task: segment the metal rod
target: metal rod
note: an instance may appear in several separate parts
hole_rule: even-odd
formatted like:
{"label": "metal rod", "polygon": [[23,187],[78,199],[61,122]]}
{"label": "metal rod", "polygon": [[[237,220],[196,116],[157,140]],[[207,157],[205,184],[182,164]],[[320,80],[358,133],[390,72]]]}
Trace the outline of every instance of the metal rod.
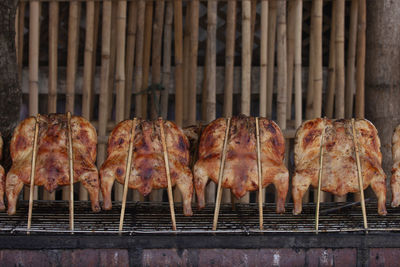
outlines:
{"label": "metal rod", "polygon": [[124,182],[123,194],[121,212],[120,216],[119,231],[120,235],[122,233],[124,220],[126,205],[126,203],[128,188],[129,181],[131,170],[132,159],[134,138],[135,134],[135,130],[137,122],[137,118],[132,119],[132,125],[130,139],[129,143],[128,156],[127,160],[126,167]]}
{"label": "metal rod", "polygon": [[73,156],[72,140],[71,125],[71,112],[67,112],[68,135],[68,153],[69,163],[70,183],[70,192],[69,205],[70,219],[69,217],[70,223],[70,229],[73,233],[74,229],[74,190],[73,185],[74,181],[74,177]]}
{"label": "metal rod", "polygon": [[260,147],[259,127],[259,118],[257,117],[255,118],[256,126],[256,130],[257,150],[257,157],[258,185],[258,194],[259,214],[259,222],[260,230],[263,230],[263,203],[262,184],[262,168],[261,164]]}
{"label": "metal rod", "polygon": [[[353,138],[355,149],[356,160],[357,166],[357,171],[359,184],[359,188],[361,197],[361,203],[363,218],[364,225],[364,229],[367,230],[368,228],[366,211],[364,193],[364,186],[363,179],[361,171],[361,167],[359,155],[359,151],[357,138],[356,133],[354,118],[353,117],[351,121],[352,123]],[[368,231],[365,232],[368,233]]]}
{"label": "metal rod", "polygon": [[315,233],[318,234],[319,230],[319,215],[321,191],[322,179],[323,159],[323,147],[324,143],[325,127],[326,129],[325,122],[325,118],[323,119],[324,125],[324,127],[322,131],[320,145],[320,156],[319,163],[318,182],[317,201],[316,215],[315,228]]}
{"label": "metal rod", "polygon": [[171,181],[169,165],[168,154],[166,143],[166,141],[164,131],[164,126],[163,119],[159,117],[160,128],[160,132],[163,150],[164,155],[164,159],[166,171],[168,186],[168,196],[170,208],[172,223],[173,232],[174,231],[176,231],[176,221],[175,216],[174,203],[172,191],[172,185]]}
{"label": "metal rod", "polygon": [[224,170],[226,152],[226,148],[227,144],[231,118],[227,118],[226,124],[226,128],[224,142],[221,160],[220,164],[218,180],[217,195],[216,204],[214,213],[213,228],[214,232],[217,228],[218,219],[220,207],[222,196],[221,188],[222,186],[222,178]]}
{"label": "metal rod", "polygon": [[[324,215],[337,211],[348,208],[358,205],[362,202],[360,201],[354,201],[356,202],[347,203],[349,204],[342,205],[338,207],[331,208],[324,210],[320,211],[320,214],[324,214]],[[370,199],[372,198],[366,198],[365,201],[366,203],[372,200]]]}
{"label": "metal rod", "polygon": [[39,126],[40,114],[37,114],[35,124],[35,130],[33,147],[31,165],[30,183],[29,202],[28,218],[27,229],[27,234],[30,234],[31,224],[32,215],[33,201],[34,183],[35,173],[35,169],[37,153],[37,142],[38,138]]}

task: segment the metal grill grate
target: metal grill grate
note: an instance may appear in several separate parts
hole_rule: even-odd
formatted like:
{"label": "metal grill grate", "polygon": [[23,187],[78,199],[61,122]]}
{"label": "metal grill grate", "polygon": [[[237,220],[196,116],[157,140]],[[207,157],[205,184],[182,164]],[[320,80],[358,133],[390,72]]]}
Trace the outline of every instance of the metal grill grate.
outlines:
{"label": "metal grill grate", "polygon": [[[207,205],[205,209],[198,211],[194,206],[194,214],[191,218],[183,216],[182,205],[176,205],[177,233],[203,234],[208,233],[260,233],[258,226],[259,221],[257,204],[236,204],[234,211],[229,203],[221,206],[217,231],[212,231],[214,205]],[[127,202],[123,234],[138,234],[142,233],[153,234],[164,234],[173,233],[168,203]],[[264,204],[264,232],[314,232],[315,216],[315,204],[303,204],[303,214],[296,216],[292,215],[292,204],[286,204],[286,214],[275,214],[275,204]],[[98,234],[117,233],[119,224],[121,203],[114,203],[112,210],[92,214],[89,202],[77,201],[75,205],[75,233]],[[69,233],[69,225],[68,202],[64,201],[34,201],[31,233]],[[359,205],[341,209],[327,215],[322,214],[325,210],[341,206],[345,203],[321,203],[320,232],[346,232],[363,231],[363,225],[361,209]],[[377,203],[367,203],[369,231],[400,231],[400,208],[388,208],[388,216],[379,216],[376,211]],[[28,205],[27,201],[21,201],[18,206],[17,215],[9,216],[5,213],[0,213],[0,233],[5,234],[26,232],[27,223]]]}

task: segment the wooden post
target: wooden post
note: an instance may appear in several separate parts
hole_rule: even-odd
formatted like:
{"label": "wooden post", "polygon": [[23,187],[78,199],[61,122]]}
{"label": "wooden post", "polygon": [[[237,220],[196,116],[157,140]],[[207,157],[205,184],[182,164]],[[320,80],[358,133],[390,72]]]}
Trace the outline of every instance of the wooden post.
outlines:
{"label": "wooden post", "polygon": [[260,230],[263,230],[263,195],[262,191],[263,187],[262,180],[262,173],[261,156],[260,152],[261,150],[260,145],[259,126],[259,118],[257,117],[255,118],[256,126],[256,130],[257,150],[257,162],[258,182],[258,194],[259,214],[259,224]]}
{"label": "wooden post", "polygon": [[297,1],[288,1],[287,29],[287,107],[286,114],[288,120],[291,120],[292,107],[293,85],[294,60],[295,46],[295,31],[296,7]]}
{"label": "wooden post", "polygon": [[294,75],[295,91],[295,127],[297,128],[301,126],[302,120],[302,20],[303,4],[303,0],[296,0],[295,13],[295,45],[294,65],[294,69],[295,77]]}
{"label": "wooden post", "polygon": [[199,0],[195,0],[191,2],[190,15],[190,63],[189,84],[188,89],[189,89],[188,125],[192,125],[196,124],[197,90],[197,68],[198,46],[199,19],[199,7],[200,3]]}
{"label": "wooden post", "polygon": [[137,121],[136,117],[132,122],[131,131],[130,136],[128,152],[128,156],[126,166],[125,176],[124,180],[124,184],[122,202],[119,227],[119,233],[121,234],[123,227],[125,213],[127,196],[128,190],[128,186],[130,177],[132,161],[133,147],[133,146]]}
{"label": "wooden post", "polygon": [[325,131],[326,126],[325,123],[325,118],[324,121],[324,127],[322,131],[320,143],[320,154],[319,163],[318,180],[317,203],[316,212],[315,231],[317,235],[319,231],[319,213],[321,197],[322,176],[323,166],[323,158],[324,148],[323,150],[324,145]]}
{"label": "wooden post", "polygon": [[227,118],[229,119],[226,119],[226,128],[225,132],[224,143],[221,158],[219,172],[218,180],[217,193],[217,198],[215,207],[213,223],[213,227],[212,230],[216,232],[217,226],[219,213],[221,200],[222,196],[221,188],[222,186],[222,180],[224,172],[225,159],[226,153],[226,148],[229,137],[230,123],[231,118]]}
{"label": "wooden post", "polygon": [[174,203],[172,191],[172,184],[170,176],[169,161],[168,156],[168,152],[166,144],[166,138],[164,132],[164,128],[163,119],[161,118],[159,119],[160,127],[160,132],[163,150],[166,171],[168,186],[168,196],[170,208],[172,223],[172,227],[173,231],[176,231],[176,223],[174,207]]}
{"label": "wooden post", "polygon": [[34,139],[33,146],[31,162],[30,186],[29,195],[29,204],[28,217],[27,230],[27,234],[30,234],[31,225],[32,211],[33,207],[34,191],[35,168],[36,166],[37,148],[38,138],[39,126],[40,114],[37,114],[36,118],[35,127]]}
{"label": "wooden post", "polygon": [[336,1],[332,1],[332,9],[330,33],[329,56],[329,62],[328,81],[326,97],[326,103],[325,112],[328,118],[333,118],[334,110],[335,85],[335,81],[336,55],[335,50],[336,52],[336,43],[335,45],[336,37]]}
{"label": "wooden post", "polygon": [[275,59],[275,46],[276,34],[277,12],[277,0],[270,0],[269,6],[268,23],[268,48],[267,71],[267,118],[272,119],[272,105],[273,101],[274,81]]}
{"label": "wooden post", "polygon": [[175,50],[175,121],[178,126],[182,126],[183,120],[183,60],[183,35],[182,30],[183,32],[182,21],[182,0],[174,0],[174,28]]}
{"label": "wooden post", "polygon": [[173,11],[173,6],[171,2],[167,2],[166,5],[165,21],[164,30],[163,53],[163,69],[162,82],[165,88],[165,89],[162,93],[161,98],[162,96],[161,103],[161,114],[164,119],[167,119],[168,111],[168,102],[170,85],[171,69],[171,55],[172,33]]}
{"label": "wooden post", "polygon": [[134,65],[135,59],[135,48],[137,25],[137,1],[132,1],[128,3],[129,14],[128,12],[127,38],[126,61],[125,66],[126,64],[126,72],[125,77],[126,75],[125,102],[125,119],[130,119],[132,93],[133,81]]}
{"label": "wooden post", "polygon": [[344,45],[345,33],[345,0],[337,0],[336,11],[336,72],[336,86],[335,113],[335,117],[339,119],[344,118],[345,114],[345,108],[344,110],[345,102],[345,67],[344,63],[345,49]]}
{"label": "wooden post", "polygon": [[353,117],[351,121],[352,122],[352,126],[353,138],[355,150],[356,159],[357,167],[357,173],[358,177],[360,194],[361,198],[361,203],[363,218],[364,225],[364,229],[367,230],[368,228],[366,211],[364,193],[364,185],[363,180],[359,155],[359,151],[357,135],[355,127],[355,122]]}
{"label": "wooden post", "polygon": [[70,218],[69,216],[70,225],[70,229],[73,234],[74,228],[74,186],[73,188],[74,180],[74,170],[73,159],[74,161],[73,153],[73,149],[71,125],[71,113],[67,111],[68,134],[68,149],[69,169],[70,182],[69,189],[70,187],[69,193],[70,191],[69,202],[69,210]]}
{"label": "wooden post", "polygon": [[358,0],[352,0],[350,14],[349,42],[348,45],[347,62],[345,92],[346,105],[345,106],[345,118],[353,118],[353,103],[355,88],[355,64],[356,52],[357,30],[358,4]]}
{"label": "wooden post", "polygon": [[142,115],[142,96],[139,94],[142,89],[143,63],[143,59],[144,37],[145,15],[145,1],[143,0],[138,1],[137,22],[136,48],[136,52],[135,75],[135,94],[136,92],[135,99],[135,116],[140,118]]}
{"label": "wooden post", "polygon": [[364,118],[365,114],[365,65],[366,43],[366,0],[359,0],[358,19],[357,44],[357,58],[356,81],[356,93],[355,114],[357,118]]}
{"label": "wooden post", "polygon": [[286,1],[278,1],[277,12],[277,19],[278,23],[277,30],[277,67],[278,71],[277,88],[277,122],[282,130],[286,129],[286,122],[287,88],[287,63],[286,28]]}

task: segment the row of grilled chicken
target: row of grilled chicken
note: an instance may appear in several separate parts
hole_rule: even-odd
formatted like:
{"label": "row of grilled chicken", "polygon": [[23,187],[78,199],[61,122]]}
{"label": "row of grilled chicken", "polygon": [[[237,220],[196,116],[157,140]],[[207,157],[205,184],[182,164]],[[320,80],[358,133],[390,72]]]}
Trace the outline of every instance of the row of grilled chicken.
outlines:
{"label": "row of grilled chicken", "polygon": [[[356,137],[354,140],[351,120],[333,120],[316,118],[303,123],[296,133],[295,146],[295,171],[292,181],[293,213],[300,214],[302,207],[302,198],[310,185],[317,186],[320,166],[322,172],[322,190],[339,196],[351,192],[359,192],[355,151],[356,143],[359,150],[364,189],[370,185],[378,198],[378,214],[386,215],[386,176],[381,167],[380,141],[375,127],[368,120],[355,120]],[[217,183],[220,169],[227,124],[226,118],[220,118],[203,127],[192,127],[184,131],[168,120],[163,123],[172,185],[178,187],[182,195],[184,211],[184,215],[192,215],[191,203],[194,184],[199,208],[205,207],[205,187],[210,179]],[[103,195],[103,209],[111,209],[111,192],[115,179],[123,184],[125,179],[129,146],[133,125],[131,120],[120,122],[109,136],[106,160],[98,171],[95,164],[97,139],[96,129],[86,120],[78,116],[71,116],[71,125],[74,183],[79,181],[88,190],[94,213],[100,211],[99,196],[100,188]],[[255,118],[242,116],[232,117],[228,131],[222,182],[222,187],[231,189],[234,196],[241,198],[249,191],[256,191],[259,186],[258,179],[257,148]],[[59,186],[70,185],[68,155],[68,118],[62,114],[40,115],[34,185],[42,186],[51,193]],[[131,168],[128,186],[147,196],[152,189],[167,188],[167,178],[160,129],[160,120],[148,121],[138,119],[134,131]],[[3,198],[6,191],[9,215],[15,213],[18,196],[24,184],[30,184],[33,148],[36,119],[32,117],[21,122],[14,132],[10,146],[10,151],[13,164],[6,177],[3,168],[0,168],[0,209],[5,209]],[[284,212],[289,183],[289,173],[284,163],[285,140],[278,125],[272,121],[264,118],[259,118],[259,133],[262,188],[274,183],[277,194],[277,213]],[[393,194],[392,206],[399,206],[400,199],[400,126],[393,135],[393,154],[394,164],[391,182]],[[323,151],[321,167],[320,165],[320,151]],[[191,158],[195,165],[191,169]]]}

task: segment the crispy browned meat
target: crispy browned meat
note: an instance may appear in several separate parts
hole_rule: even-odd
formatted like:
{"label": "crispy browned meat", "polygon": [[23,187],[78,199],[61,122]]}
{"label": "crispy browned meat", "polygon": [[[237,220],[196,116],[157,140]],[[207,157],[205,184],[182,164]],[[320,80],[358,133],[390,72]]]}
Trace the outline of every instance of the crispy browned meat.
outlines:
{"label": "crispy browned meat", "polygon": [[[129,188],[136,189],[145,196],[149,194],[153,188],[158,189],[167,187],[167,179],[162,144],[160,134],[160,121],[154,121],[138,120],[135,130],[132,159],[131,172],[129,179]],[[169,161],[171,179],[172,185],[177,185],[183,197],[184,214],[188,216],[192,215],[191,202],[193,191],[193,177],[189,167],[189,144],[187,139],[180,128],[170,121],[164,121],[164,128]],[[108,156],[100,170],[101,188],[104,199],[104,209],[111,209],[111,191],[115,178],[119,183],[124,184],[127,156],[128,158],[129,143],[132,125],[132,121],[128,120],[120,123],[115,127],[110,136],[108,142]]]}
{"label": "crispy browned meat", "polygon": [[[38,149],[35,172],[35,185],[42,186],[50,192],[54,191],[57,187],[70,184],[68,156],[67,116],[63,114],[40,115],[38,142]],[[72,116],[71,121],[72,140],[73,146],[74,182],[81,181],[84,187],[88,190],[92,204],[92,210],[96,212],[100,211],[100,207],[98,198],[99,192],[99,185],[98,172],[95,165],[96,155],[97,136],[94,128],[88,121],[81,117],[77,116]],[[16,210],[16,204],[18,196],[24,184],[30,184],[31,162],[33,147],[36,118],[30,117],[21,122],[15,130],[10,145],[10,151],[13,162],[12,167],[7,175],[6,182],[6,189],[8,204],[8,214],[14,214]]]}
{"label": "crispy browned meat", "polygon": [[[243,197],[247,191],[253,191],[258,189],[258,177],[257,166],[255,118],[242,116],[232,118],[229,133],[229,139],[227,144],[224,174],[222,181],[222,187],[231,189],[232,193],[238,198]],[[262,179],[262,188],[272,183],[274,184],[278,195],[277,202],[277,212],[280,213],[284,212],[284,205],[288,189],[289,176],[288,171],[283,162],[285,149],[284,138],[277,124],[264,118],[259,118],[260,134],[261,159]],[[203,208],[205,205],[204,193],[205,187],[209,179],[217,183],[221,160],[226,128],[226,118],[220,118],[210,123],[204,130],[201,136],[199,147],[199,158],[194,167],[194,179],[199,208]]]}
{"label": "crispy browned meat", "polygon": [[391,206],[394,207],[398,207],[400,204],[400,125],[398,126],[397,126],[393,134],[392,139],[392,153],[393,163],[391,181],[392,197],[392,201]]}
{"label": "crispy browned meat", "polygon": [[[4,211],[5,209],[4,200],[5,182],[5,172],[4,168],[0,165],[0,211]],[[2,159],[3,144],[3,140],[0,134],[0,159]]]}
{"label": "crispy browned meat", "polygon": [[[293,214],[297,214],[301,213],[302,207],[302,197],[307,190],[310,184],[315,188],[318,186],[318,175],[320,152],[320,145],[322,132],[324,125],[326,125],[324,147],[322,175],[322,190],[336,195],[341,196],[349,192],[359,192],[359,187],[354,143],[353,138],[351,120],[334,120],[324,119],[319,118],[307,121],[297,130],[295,142],[295,172],[292,183],[292,192],[294,204]],[[359,152],[363,181],[363,187],[365,190],[370,184],[378,199],[378,213],[382,215],[386,214],[385,202],[386,200],[386,176],[381,166],[382,156],[380,150],[380,142],[377,131],[373,124],[366,120],[360,119],[355,121],[355,125],[359,147]]]}

